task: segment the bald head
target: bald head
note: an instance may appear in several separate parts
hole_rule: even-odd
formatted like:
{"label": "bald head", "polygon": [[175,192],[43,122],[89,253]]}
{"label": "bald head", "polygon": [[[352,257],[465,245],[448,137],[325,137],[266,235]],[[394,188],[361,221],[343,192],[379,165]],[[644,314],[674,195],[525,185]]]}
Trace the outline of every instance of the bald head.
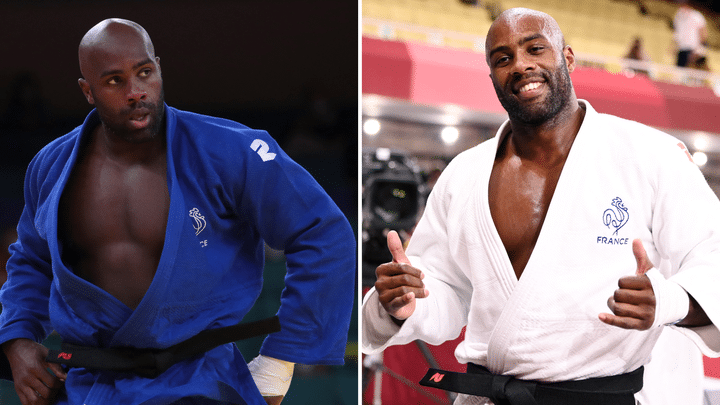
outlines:
{"label": "bald head", "polygon": [[513,31],[521,30],[529,24],[539,25],[540,29],[540,34],[546,37],[549,41],[560,49],[565,48],[565,42],[563,34],[558,24],[554,18],[548,14],[535,10],[524,8],[513,8],[505,11],[500,14],[493,23],[490,28],[486,40],[486,55],[489,56],[495,44],[504,40],[504,37],[508,30]]}
{"label": "bald head", "polygon": [[78,79],[78,83],[89,104],[94,106],[102,123],[101,130],[106,135],[132,142],[137,142],[154,139],[161,131],[164,118],[164,100],[162,76],[158,57],[156,57],[151,39],[143,27],[134,22],[121,19],[107,19],[92,27],[81,40],[78,53],[82,78]]}
{"label": "bald head", "polygon": [[155,59],[155,53],[153,44],[146,30],[140,25],[132,21],[116,18],[110,18],[102,21],[90,29],[83,37],[80,43],[78,53],[81,72],[84,78],[88,75],[98,63],[102,61],[103,55],[107,53],[129,48],[137,48],[142,50],[151,59]]}
{"label": "bald head", "polygon": [[563,35],[557,22],[548,14],[524,8],[514,8],[504,12],[494,21],[489,30],[486,41],[486,58],[490,71],[490,77],[500,102],[508,113],[510,120],[515,125],[535,128],[550,123],[563,122],[574,115],[579,108],[569,74],[574,70],[575,62],[574,53],[570,47],[565,45]]}

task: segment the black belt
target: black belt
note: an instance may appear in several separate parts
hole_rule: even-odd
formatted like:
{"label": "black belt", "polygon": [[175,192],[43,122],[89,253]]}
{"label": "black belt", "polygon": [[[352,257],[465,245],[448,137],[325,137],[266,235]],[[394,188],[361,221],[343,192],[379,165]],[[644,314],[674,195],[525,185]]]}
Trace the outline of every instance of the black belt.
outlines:
{"label": "black belt", "polygon": [[489,398],[497,405],[618,405],[635,405],[634,394],[643,387],[643,366],[629,373],[615,376],[593,378],[582,380],[548,383],[517,379],[511,376],[495,375],[484,367],[468,363],[468,373],[450,372],[431,368],[421,381],[420,385],[461,393]]}
{"label": "black belt", "polygon": [[111,348],[104,348],[88,347],[62,343],[61,350],[50,350],[46,359],[47,362],[63,364],[72,367],[79,367],[91,369],[131,372],[144,377],[154,378],[176,363],[208,351],[221,345],[261,335],[280,331],[279,317],[275,316],[262,320],[203,331],[188,339],[165,349]]}

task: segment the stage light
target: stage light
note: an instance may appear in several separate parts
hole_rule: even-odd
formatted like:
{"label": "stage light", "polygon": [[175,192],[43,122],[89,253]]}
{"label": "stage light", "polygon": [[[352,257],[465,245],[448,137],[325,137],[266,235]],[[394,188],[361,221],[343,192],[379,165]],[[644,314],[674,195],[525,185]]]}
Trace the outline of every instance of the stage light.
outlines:
{"label": "stage light", "polygon": [[370,136],[374,136],[378,134],[381,128],[381,126],[380,122],[376,119],[368,119],[364,122],[363,126],[363,130],[366,134]]}
{"label": "stage light", "polygon": [[459,132],[457,128],[452,126],[445,126],[441,132],[441,137],[444,143],[449,145],[454,144],[458,140],[459,136]]}
{"label": "stage light", "polygon": [[704,151],[708,150],[710,142],[708,136],[704,133],[699,131],[694,133],[693,140],[692,142],[695,149],[699,151]]}
{"label": "stage light", "polygon": [[699,166],[703,166],[707,163],[708,159],[708,157],[706,153],[697,151],[699,152],[695,152],[692,156],[694,162]]}

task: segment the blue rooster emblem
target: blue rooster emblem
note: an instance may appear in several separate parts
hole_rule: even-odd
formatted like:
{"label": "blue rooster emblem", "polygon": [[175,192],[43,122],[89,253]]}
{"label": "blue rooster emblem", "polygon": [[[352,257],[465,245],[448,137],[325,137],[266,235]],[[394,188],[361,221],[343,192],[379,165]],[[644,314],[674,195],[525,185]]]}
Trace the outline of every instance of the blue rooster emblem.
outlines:
{"label": "blue rooster emblem", "polygon": [[629,215],[628,210],[624,205],[621,198],[617,197],[613,199],[611,205],[615,208],[610,208],[604,211],[603,216],[603,222],[606,227],[615,229],[613,235],[617,235],[619,229],[623,227],[627,223],[629,219]]}

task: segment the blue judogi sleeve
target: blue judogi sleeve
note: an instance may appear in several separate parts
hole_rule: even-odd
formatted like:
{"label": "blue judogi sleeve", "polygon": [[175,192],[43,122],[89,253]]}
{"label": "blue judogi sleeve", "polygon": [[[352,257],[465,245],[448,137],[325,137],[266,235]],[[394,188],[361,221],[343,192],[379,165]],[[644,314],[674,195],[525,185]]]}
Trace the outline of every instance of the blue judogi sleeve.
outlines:
{"label": "blue judogi sleeve", "polygon": [[346,218],[327,194],[308,172],[288,157],[268,134],[262,131],[257,131],[245,141],[249,143],[246,156],[248,163],[243,174],[240,214],[252,217],[261,237],[273,248],[284,250],[287,261],[287,273],[279,311],[282,331],[270,335],[263,344],[261,354],[293,362],[307,364],[342,364],[353,303],[356,280],[356,245],[354,235]]}
{"label": "blue judogi sleeve", "polygon": [[[0,317],[0,343],[19,338],[26,338],[39,343],[53,330],[50,323],[48,303],[53,276],[50,255],[43,226],[39,225],[44,217],[41,201],[47,198],[63,165],[57,165],[57,152],[52,152],[52,148],[47,147],[31,161],[26,174],[24,186],[25,205],[17,227],[18,240],[9,247],[11,255],[6,266],[8,278],[0,291],[0,302],[2,306]],[[0,351],[1,363],[7,364],[5,356]],[[3,372],[0,378],[11,379],[10,375]],[[54,144],[63,142],[65,138],[59,138]]]}
{"label": "blue judogi sleeve", "polygon": [[50,254],[45,237],[38,232],[44,228],[35,224],[42,221],[43,213],[37,211],[41,200],[47,197],[53,185],[52,176],[48,177],[48,173],[56,170],[51,160],[47,160],[41,155],[37,155],[29,165],[25,180],[24,191],[25,205],[17,228],[18,240],[10,246],[11,256],[7,264],[8,279],[0,292],[0,301],[3,307],[0,316],[0,343],[16,338],[28,338],[40,343],[52,330],[48,313],[48,305],[51,285],[53,278]]}

